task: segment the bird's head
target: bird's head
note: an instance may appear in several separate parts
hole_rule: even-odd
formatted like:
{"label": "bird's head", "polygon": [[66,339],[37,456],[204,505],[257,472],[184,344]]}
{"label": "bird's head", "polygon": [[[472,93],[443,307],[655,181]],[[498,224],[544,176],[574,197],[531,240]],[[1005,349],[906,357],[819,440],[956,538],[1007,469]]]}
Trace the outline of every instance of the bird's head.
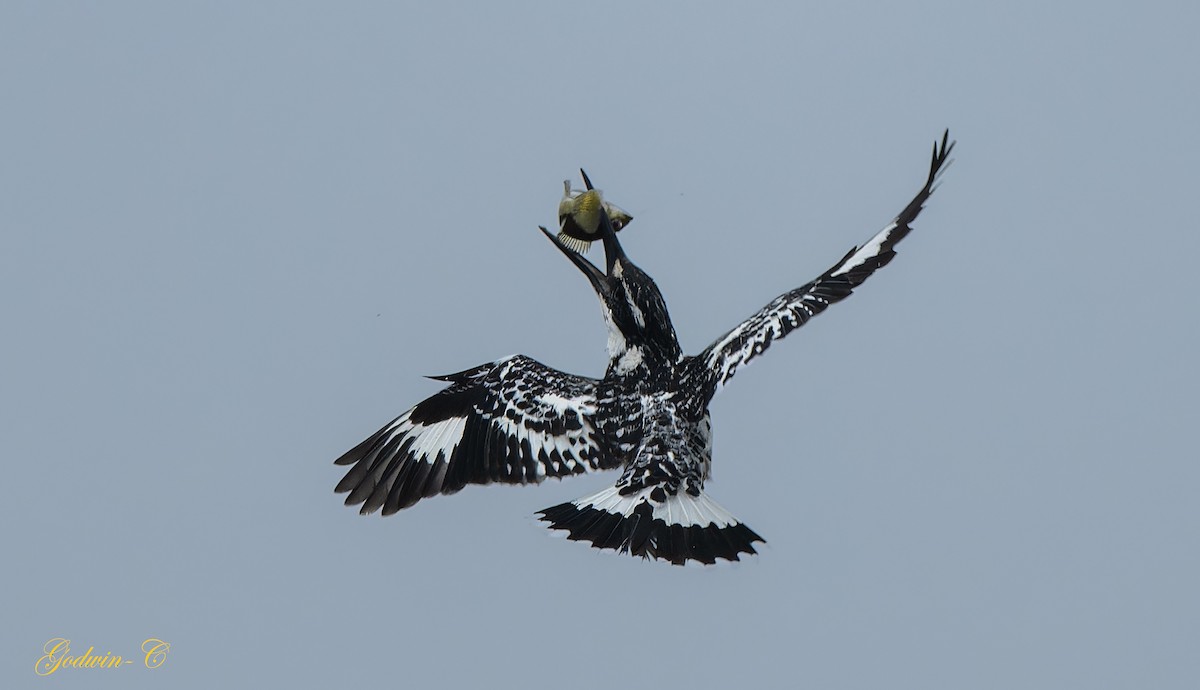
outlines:
{"label": "bird's head", "polygon": [[610,369],[621,375],[632,373],[652,361],[678,361],[682,353],[661,293],[652,279],[628,259],[616,236],[613,222],[604,208],[600,208],[600,233],[606,256],[606,270],[602,271],[580,254],[567,247],[553,234],[543,227],[542,231],[587,278],[601,301],[602,310],[609,333],[608,351],[610,358]]}

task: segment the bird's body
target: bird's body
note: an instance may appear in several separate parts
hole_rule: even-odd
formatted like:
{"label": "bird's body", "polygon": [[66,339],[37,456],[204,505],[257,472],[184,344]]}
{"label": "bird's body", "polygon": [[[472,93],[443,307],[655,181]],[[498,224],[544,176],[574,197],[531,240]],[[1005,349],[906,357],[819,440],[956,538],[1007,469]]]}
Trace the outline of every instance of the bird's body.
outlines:
{"label": "bird's body", "polygon": [[683,355],[661,294],[653,280],[627,258],[602,208],[600,234],[605,246],[606,273],[560,242],[555,244],[585,275],[598,295],[608,332],[608,367],[602,380],[561,373],[520,355],[443,378],[452,385],[413,408],[336,461],[353,466],[336,489],[351,492],[346,504],[362,504],[364,514],[381,508],[386,515],[437,493],[453,493],[468,483],[524,483],[618,467],[624,470],[615,485],[592,495],[543,510],[541,519],[573,540],[677,564],[739,559],[739,554],[752,554],[760,537],[704,493],[712,461],[709,404],[713,396],[743,366],[765,351],[770,345],[841,299],[894,256],[894,245],[908,234],[953,146],[947,135],[935,149],[926,185],[893,222],[816,279],[775,299],[694,357]]}

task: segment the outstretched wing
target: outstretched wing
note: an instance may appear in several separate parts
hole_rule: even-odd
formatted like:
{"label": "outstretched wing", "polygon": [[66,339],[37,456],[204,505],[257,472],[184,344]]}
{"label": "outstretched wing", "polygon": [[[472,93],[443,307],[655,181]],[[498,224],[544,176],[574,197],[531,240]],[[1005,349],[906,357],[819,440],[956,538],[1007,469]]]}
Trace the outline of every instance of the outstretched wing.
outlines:
{"label": "outstretched wing", "polygon": [[455,374],[433,378],[450,382],[450,386],[410,409],[334,462],[353,466],[335,488],[336,493],[350,492],[345,505],[363,504],[360,513],[368,514],[381,508],[385,516],[433,495],[454,493],[468,484],[508,483],[522,484],[614,467],[620,464],[599,449],[594,422],[596,380],[562,373],[521,354]]}
{"label": "outstretched wing", "polygon": [[782,338],[833,304],[845,298],[878,269],[889,263],[895,255],[894,246],[910,232],[912,223],[935,188],[935,182],[947,165],[954,143],[949,141],[947,130],[940,143],[934,143],[929,174],[924,186],[907,206],[894,220],[862,246],[854,248],[835,265],[813,281],[778,297],[716,341],[693,359],[694,365],[699,367],[698,375],[717,391],[743,366],[767,350],[774,341]]}

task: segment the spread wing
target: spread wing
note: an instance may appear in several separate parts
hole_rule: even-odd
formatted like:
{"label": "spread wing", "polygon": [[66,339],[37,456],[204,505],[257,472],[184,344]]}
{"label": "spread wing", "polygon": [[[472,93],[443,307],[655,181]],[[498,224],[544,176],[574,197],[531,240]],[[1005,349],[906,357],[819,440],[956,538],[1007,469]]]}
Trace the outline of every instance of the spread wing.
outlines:
{"label": "spread wing", "polygon": [[435,377],[452,385],[410,409],[334,462],[340,465],[353,465],[334,490],[338,493],[349,492],[346,505],[363,504],[360,513],[368,514],[381,508],[385,516],[433,495],[454,493],[468,484],[508,483],[512,484],[539,483],[547,477],[560,477],[616,467],[619,463],[599,448],[594,425],[596,380],[554,370],[527,357],[519,355],[455,374]]}
{"label": "spread wing", "polygon": [[928,178],[924,186],[900,214],[865,244],[850,251],[839,262],[813,281],[778,297],[716,341],[694,358],[694,365],[699,367],[700,377],[718,390],[742,367],[767,350],[774,341],[784,337],[833,304],[849,296],[854,289],[895,256],[894,246],[910,232],[912,223],[935,188],[938,176],[947,166],[954,143],[948,141],[948,130],[939,144],[935,141]]}

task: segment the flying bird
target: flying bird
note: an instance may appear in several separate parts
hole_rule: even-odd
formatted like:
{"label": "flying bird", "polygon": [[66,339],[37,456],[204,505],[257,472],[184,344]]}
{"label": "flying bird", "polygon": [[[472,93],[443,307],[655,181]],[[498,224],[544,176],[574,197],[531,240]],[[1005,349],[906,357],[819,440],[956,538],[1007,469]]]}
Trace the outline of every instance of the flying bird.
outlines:
{"label": "flying bird", "polygon": [[632,215],[604,199],[601,191],[594,188],[585,171],[580,170],[586,190],[572,190],[570,180],[564,180],[564,198],[559,202],[558,215],[560,232],[557,237],[560,243],[579,253],[585,253],[594,241],[600,238],[601,234],[600,220],[601,212],[606,213],[615,231],[620,231],[633,220]]}
{"label": "flying bird", "polygon": [[407,411],[334,462],[351,467],[335,490],[348,493],[346,505],[361,505],[360,512],[391,514],[433,495],[454,493],[468,484],[509,483],[522,484],[616,468],[623,469],[615,485],[588,496],[539,511],[540,519],[572,539],[607,549],[681,565],[691,561],[707,564],[756,553],[753,544],[766,541],[717,503],[703,490],[711,465],[711,425],[708,404],[719,389],[772,344],[846,296],[895,256],[894,246],[908,234],[955,147],[946,134],[934,145],[928,178],[919,192],[892,222],[811,282],[776,298],[699,353],[688,357],[682,352],[664,300],[653,280],[627,257],[603,206],[598,226],[606,257],[604,272],[542,227],[542,231],[585,276],[599,298],[608,333],[608,367],[602,380],[557,371],[520,354],[440,378],[451,385]]}

